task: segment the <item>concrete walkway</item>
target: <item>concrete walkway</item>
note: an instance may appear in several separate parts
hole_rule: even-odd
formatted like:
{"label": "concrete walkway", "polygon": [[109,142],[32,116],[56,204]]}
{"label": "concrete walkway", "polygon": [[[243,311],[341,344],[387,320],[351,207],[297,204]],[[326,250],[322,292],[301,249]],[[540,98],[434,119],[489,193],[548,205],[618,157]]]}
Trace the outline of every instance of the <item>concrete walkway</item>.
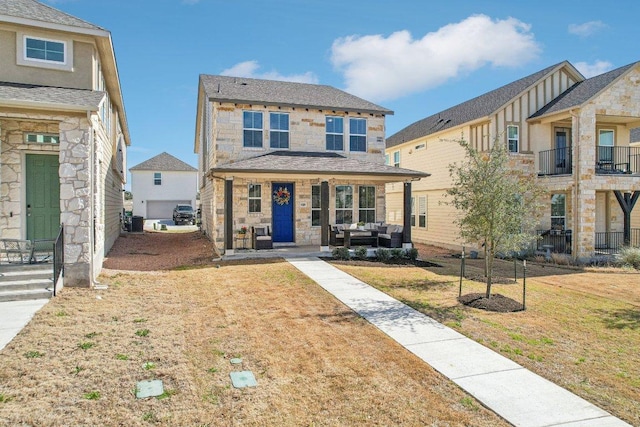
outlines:
{"label": "concrete walkway", "polygon": [[628,424],[570,392],[531,372],[514,362],[424,315],[363,282],[343,272],[318,258],[287,258],[288,262],[315,281],[328,292],[477,399],[484,405],[515,426],[532,427],[569,426],[599,427],[630,426]]}
{"label": "concrete walkway", "polygon": [[40,299],[38,300],[14,301],[4,302],[0,302],[0,351],[29,323],[38,310],[44,306],[50,299]]}

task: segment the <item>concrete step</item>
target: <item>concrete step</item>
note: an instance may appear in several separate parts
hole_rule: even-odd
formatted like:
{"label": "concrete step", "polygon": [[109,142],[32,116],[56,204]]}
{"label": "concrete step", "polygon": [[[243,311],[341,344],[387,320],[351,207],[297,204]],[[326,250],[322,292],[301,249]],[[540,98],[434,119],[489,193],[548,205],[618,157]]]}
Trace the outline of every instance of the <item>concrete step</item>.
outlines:
{"label": "concrete step", "polygon": [[52,296],[52,289],[30,289],[32,290],[9,291],[0,291],[0,302],[15,301],[33,300],[46,299],[50,299]]}
{"label": "concrete step", "polygon": [[52,264],[27,264],[25,265],[4,265],[0,266],[0,302],[9,301],[18,301],[51,298],[53,286],[52,282],[53,270]]}

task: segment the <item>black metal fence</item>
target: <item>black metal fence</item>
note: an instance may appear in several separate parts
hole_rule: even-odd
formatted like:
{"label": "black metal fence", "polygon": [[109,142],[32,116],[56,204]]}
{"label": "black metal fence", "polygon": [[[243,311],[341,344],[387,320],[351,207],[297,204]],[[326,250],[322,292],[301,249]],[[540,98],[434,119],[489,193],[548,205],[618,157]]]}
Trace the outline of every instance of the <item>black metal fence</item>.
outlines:
{"label": "black metal fence", "polygon": [[598,146],[596,152],[596,174],[628,174],[640,172],[640,147],[624,147],[602,146]]}
{"label": "black metal fence", "polygon": [[540,166],[539,175],[564,175],[572,173],[572,166],[571,147],[570,147],[542,151],[539,152],[539,164]]}
{"label": "black metal fence", "polygon": [[53,288],[53,296],[56,296],[57,288],[57,283],[60,277],[64,275],[64,226],[62,223],[57,237],[55,241],[53,253],[54,263]]}
{"label": "black metal fence", "polygon": [[[625,245],[623,232],[595,232],[595,250],[596,254],[607,254],[611,255],[619,253],[620,251]],[[640,229],[635,228],[631,230],[631,235],[630,246],[635,247],[640,247]]]}
{"label": "black metal fence", "polygon": [[537,250],[541,251],[545,251],[548,249],[553,253],[560,253],[571,254],[572,240],[572,230],[537,230],[536,233],[539,236],[537,240]]}

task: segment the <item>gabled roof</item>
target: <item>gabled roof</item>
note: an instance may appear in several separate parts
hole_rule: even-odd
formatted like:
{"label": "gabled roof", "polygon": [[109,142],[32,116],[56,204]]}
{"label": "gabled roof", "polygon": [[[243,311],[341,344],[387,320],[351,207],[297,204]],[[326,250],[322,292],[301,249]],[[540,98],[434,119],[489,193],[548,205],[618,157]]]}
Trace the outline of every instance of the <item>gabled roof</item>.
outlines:
{"label": "gabled roof", "polygon": [[628,70],[640,62],[636,62],[585,80],[577,83],[532,115],[531,118],[540,117],[544,115],[555,113],[580,106],[591,99]]}
{"label": "gabled roof", "polygon": [[387,138],[387,148],[397,145],[472,121],[489,116],[518,95],[556,69],[567,64],[579,76],[578,72],[566,61],[551,66],[501,87],[416,122]]}
{"label": "gabled roof", "polygon": [[130,168],[129,171],[145,171],[149,170],[158,171],[178,171],[197,172],[197,169],[171,155],[165,152],[160,154],[137,165]]}
{"label": "gabled roof", "polygon": [[200,75],[200,82],[208,99],[214,101],[224,102],[298,107],[302,108],[325,109],[391,115],[392,111],[343,91],[330,86],[269,80],[212,75]]}
{"label": "gabled roof", "polygon": [[75,27],[96,30],[105,30],[100,27],[70,15],[34,0],[0,0],[0,16],[3,15],[29,20],[34,20],[48,23]]}
{"label": "gabled roof", "polygon": [[318,152],[275,151],[263,155],[222,165],[211,169],[213,173],[220,172],[227,173],[231,172],[238,173],[242,172],[259,173],[297,174],[328,175],[392,176],[397,181],[407,178],[420,178],[429,176],[431,174],[412,170],[394,167],[382,164],[362,161],[345,157],[336,153]]}
{"label": "gabled roof", "polygon": [[34,85],[0,82],[0,105],[22,105],[34,108],[65,109],[84,111],[97,111],[101,102],[105,96],[104,92],[98,91],[54,87]]}

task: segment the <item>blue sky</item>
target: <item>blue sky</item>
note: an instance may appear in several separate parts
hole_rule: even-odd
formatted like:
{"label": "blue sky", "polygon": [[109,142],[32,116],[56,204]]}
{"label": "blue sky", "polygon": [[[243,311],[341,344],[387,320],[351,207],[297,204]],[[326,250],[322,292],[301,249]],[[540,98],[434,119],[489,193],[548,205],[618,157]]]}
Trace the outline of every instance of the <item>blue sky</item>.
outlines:
{"label": "blue sky", "polygon": [[342,89],[393,110],[395,115],[387,117],[387,137],[418,120],[561,61],[568,60],[588,77],[640,60],[640,1],[543,0],[527,1],[327,0],[47,0],[50,5],[108,30],[112,33],[132,142],[128,156],[128,168],[165,151],[194,166],[198,164],[193,149],[198,76],[202,74],[218,74],[327,84]]}

